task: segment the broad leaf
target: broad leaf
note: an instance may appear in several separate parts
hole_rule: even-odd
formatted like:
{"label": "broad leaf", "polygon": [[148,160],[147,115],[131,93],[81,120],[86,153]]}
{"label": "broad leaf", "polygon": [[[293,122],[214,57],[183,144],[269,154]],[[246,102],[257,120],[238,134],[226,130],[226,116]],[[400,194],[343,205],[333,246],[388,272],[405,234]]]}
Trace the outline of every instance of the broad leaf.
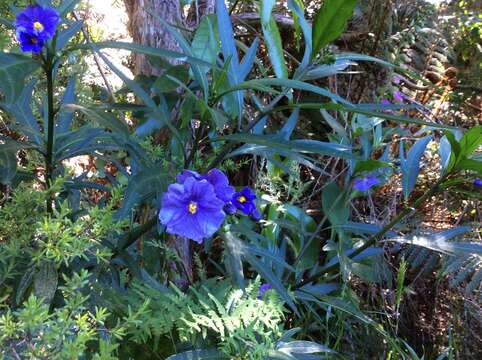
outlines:
{"label": "broad leaf", "polygon": [[353,11],[357,1],[355,0],[325,0],[322,7],[315,16],[313,27],[313,57],[317,56],[318,52],[329,43],[337,38],[341,35],[345,28],[347,21],[352,17]]}
{"label": "broad leaf", "polygon": [[216,63],[217,57],[220,50],[219,34],[215,15],[207,15],[209,16],[204,16],[196,31],[194,38],[191,45],[193,56],[209,63],[214,64]]}

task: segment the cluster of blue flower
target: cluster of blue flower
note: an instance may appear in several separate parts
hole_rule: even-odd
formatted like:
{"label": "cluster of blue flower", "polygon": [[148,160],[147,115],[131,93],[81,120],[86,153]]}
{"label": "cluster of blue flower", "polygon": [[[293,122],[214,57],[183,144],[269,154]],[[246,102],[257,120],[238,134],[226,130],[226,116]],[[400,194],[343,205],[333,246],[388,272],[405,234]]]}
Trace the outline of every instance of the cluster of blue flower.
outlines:
{"label": "cluster of blue flower", "polygon": [[17,14],[15,23],[16,31],[16,37],[19,42],[22,51],[27,52],[40,53],[45,43],[55,35],[56,29],[60,19],[59,13],[54,8],[46,8],[37,5],[33,6],[29,6],[21,12]]}
{"label": "cluster of blue flower", "polygon": [[256,195],[247,187],[243,188],[241,192],[235,192],[224,173],[218,169],[213,169],[203,176],[192,170],[185,170],[177,175],[177,183],[171,184],[163,197],[159,218],[160,222],[167,227],[168,233],[185,237],[200,243],[206,238],[212,236],[220,227],[224,221],[226,214],[233,215],[238,210],[258,221],[261,216],[255,204]]}

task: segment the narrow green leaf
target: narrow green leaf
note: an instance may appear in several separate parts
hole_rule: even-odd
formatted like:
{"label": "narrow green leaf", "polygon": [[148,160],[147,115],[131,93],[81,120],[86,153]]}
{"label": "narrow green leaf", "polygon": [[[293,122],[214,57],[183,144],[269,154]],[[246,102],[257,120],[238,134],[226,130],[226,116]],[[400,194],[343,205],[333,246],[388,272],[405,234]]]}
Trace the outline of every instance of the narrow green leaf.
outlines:
{"label": "narrow green leaf", "polygon": [[150,47],[134,43],[121,42],[107,41],[104,42],[100,42],[89,44],[78,45],[74,48],[86,49],[90,49],[92,46],[97,49],[109,48],[114,49],[120,49],[127,50],[141,54],[155,57],[172,58],[181,60],[189,63],[207,67],[211,68],[216,66],[199,58],[185,54],[165,49],[155,48]]}
{"label": "narrow green leaf", "polygon": [[276,75],[279,78],[287,78],[288,74],[283,52],[282,42],[279,30],[275,20],[271,17],[271,12],[275,2],[274,0],[262,0],[261,5],[261,14],[262,12],[261,21],[264,38],[268,49],[268,53]]}
{"label": "narrow green leaf", "polygon": [[129,136],[129,128],[127,124],[121,120],[120,120],[112,113],[103,111],[99,112],[94,109],[80,105],[72,104],[65,104],[64,109],[72,112],[77,111],[84,114],[89,119],[95,122],[102,127],[107,128],[122,135]]}
{"label": "narrow green leaf", "polygon": [[224,139],[239,142],[244,142],[250,144],[254,144],[266,146],[275,151],[279,150],[284,151],[290,151],[292,152],[297,151],[303,153],[316,153],[322,155],[330,155],[345,158],[352,159],[357,157],[352,152],[351,148],[346,146],[330,143],[322,142],[314,140],[285,140],[277,136],[259,135],[243,133],[237,134],[228,135],[218,139],[213,139],[216,141]]}
{"label": "narrow green leaf", "polygon": [[26,77],[40,67],[40,63],[32,59],[33,58],[21,55],[9,53],[0,53],[0,91],[5,97],[5,102],[8,104],[15,102],[17,98],[21,93],[24,87],[24,81]]}
{"label": "narrow green leaf", "polygon": [[193,350],[187,351],[169,356],[166,360],[226,360],[229,358],[219,351],[215,349],[208,350],[207,348],[203,350]]}
{"label": "narrow green leaf", "polygon": [[402,165],[401,164],[402,174],[402,183],[404,196],[407,200],[415,186],[420,170],[420,162],[423,155],[428,144],[432,140],[432,136],[427,136],[417,141],[413,146],[412,146],[407,155],[407,160],[401,159]]}

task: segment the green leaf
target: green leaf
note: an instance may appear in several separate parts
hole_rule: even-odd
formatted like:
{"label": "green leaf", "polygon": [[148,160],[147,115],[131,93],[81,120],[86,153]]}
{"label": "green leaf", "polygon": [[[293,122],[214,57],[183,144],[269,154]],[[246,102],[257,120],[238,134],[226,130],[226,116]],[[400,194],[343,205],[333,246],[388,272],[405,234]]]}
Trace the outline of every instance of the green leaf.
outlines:
{"label": "green leaf", "polygon": [[59,6],[57,9],[60,15],[63,17],[69,12],[73,10],[79,1],[80,0],[64,0]]}
{"label": "green leaf", "polygon": [[243,255],[244,257],[256,271],[276,290],[279,295],[290,307],[296,314],[299,314],[298,310],[291,297],[281,280],[273,273],[271,269],[267,268],[263,262],[259,260],[256,256],[246,251]]}
{"label": "green leaf", "polygon": [[56,292],[58,283],[58,274],[56,269],[54,265],[47,262],[43,262],[40,266],[37,273],[34,276],[34,282],[35,296],[42,299],[46,304],[50,304],[52,301]]}
{"label": "green leaf", "polygon": [[[96,49],[95,45],[90,44],[90,48],[93,49],[117,76],[122,79],[125,84],[149,107],[152,112],[152,116],[158,120],[164,125],[166,125],[176,138],[179,142],[183,143],[183,139],[180,134],[178,130],[170,121],[170,119],[163,117],[163,112],[161,107],[159,107],[144,89],[135,81],[130,79],[121,71],[101,52]],[[158,49],[152,49],[155,50],[160,50]]]}
{"label": "green leaf", "polygon": [[285,140],[277,136],[259,135],[242,133],[240,134],[234,134],[225,136],[216,140],[220,140],[224,139],[239,142],[244,142],[250,144],[254,144],[266,146],[274,151],[281,150],[281,152],[289,152],[312,153],[323,155],[328,155],[351,159],[356,158],[350,147],[331,143],[322,142],[314,140]]}
{"label": "green leaf", "polygon": [[[452,126],[440,124],[434,122],[430,122],[408,117],[389,114],[388,113],[371,111],[363,109],[359,107],[352,106],[348,106],[341,104],[325,104],[323,105],[325,109],[342,110],[372,117],[376,117],[384,119],[393,121],[398,123],[423,125],[428,127],[440,129],[444,129],[457,130],[458,128]],[[316,108],[320,108],[320,105],[313,104]],[[303,104],[299,104],[296,106],[304,107]]]}
{"label": "green leaf", "polygon": [[109,48],[114,49],[120,49],[127,50],[141,54],[149,56],[165,58],[172,58],[177,59],[188,62],[188,63],[203,66],[210,68],[215,67],[215,65],[198,58],[186,54],[165,49],[154,48],[134,43],[120,42],[108,41],[103,42],[99,42],[90,44],[85,44],[76,46],[76,48],[85,49],[89,49],[93,47],[97,49]]}
{"label": "green leaf", "polygon": [[[179,82],[183,83],[187,83],[189,79],[189,71],[185,66],[181,65],[176,65],[178,66],[173,66],[166,71],[155,81],[153,85],[153,89],[159,92],[164,93],[169,93],[175,91],[180,86]],[[177,79],[178,81],[171,80],[171,78]]]}
{"label": "green leaf", "polygon": [[207,62],[208,63],[215,64],[217,59],[218,54],[220,51],[220,45],[219,34],[215,15],[211,14],[212,15],[204,16],[196,31],[194,38],[191,45],[193,56]]}
{"label": "green leaf", "polygon": [[246,81],[239,84],[226,91],[225,93],[236,91],[242,89],[255,89],[265,91],[271,87],[276,86],[310,92],[329,98],[333,101],[342,104],[348,108],[355,106],[353,104],[338,95],[331,92],[324,88],[319,87],[311,84],[296,80],[275,78],[265,78],[263,79],[258,79]]}
{"label": "green leaf", "polygon": [[22,303],[26,293],[32,284],[34,277],[34,276],[37,271],[37,270],[36,266],[31,266],[30,268],[26,270],[21,279],[16,290],[15,299],[15,303],[16,305],[20,305]]}
{"label": "green leaf", "polygon": [[122,219],[131,214],[136,206],[146,201],[151,201],[154,199],[159,198],[161,194],[167,187],[167,174],[161,174],[157,168],[145,168],[142,172],[132,176],[129,179],[129,183],[126,189],[122,207],[116,214],[116,219]]}
{"label": "green leaf", "polygon": [[59,32],[55,45],[56,47],[56,51],[60,51],[64,49],[67,43],[82,29],[83,23],[82,21],[77,21],[72,23],[69,27]]}
{"label": "green leaf", "polygon": [[355,176],[358,174],[365,172],[370,172],[374,170],[386,167],[392,166],[388,163],[383,161],[377,160],[360,160],[362,161],[357,161],[353,175]]}
{"label": "green leaf", "polygon": [[294,77],[296,79],[301,75],[309,64],[311,58],[312,50],[312,30],[311,26],[306,19],[304,15],[304,5],[302,0],[288,0],[288,6],[294,13],[295,23],[298,22],[302,30],[305,42],[305,52],[301,64],[296,71]]}
{"label": "green leaf", "polygon": [[[56,126],[55,130],[56,134],[61,134],[67,132],[70,128],[72,124],[73,118],[73,113],[69,111],[65,111],[61,108],[58,113],[55,126]],[[64,105],[69,104],[73,104],[76,100],[76,76],[74,75],[69,79],[64,93],[62,99],[62,104]]]}
{"label": "green leaf", "polygon": [[21,93],[24,87],[25,78],[40,67],[39,63],[31,58],[21,55],[9,53],[0,53],[0,91],[5,97],[5,102],[8,104],[15,102],[17,98]]}
{"label": "green leaf", "polygon": [[426,136],[415,143],[410,149],[407,155],[407,160],[401,159],[402,181],[403,191],[405,199],[408,199],[415,186],[420,170],[420,162],[423,155],[428,144],[432,140],[432,136]]}
{"label": "green leaf", "polygon": [[261,19],[263,33],[268,50],[268,53],[276,75],[279,78],[287,78],[288,74],[283,52],[282,42],[279,30],[275,20],[271,17],[271,12],[275,2],[274,0],[262,0],[261,7],[262,14]]}
{"label": "green leaf", "polygon": [[[192,49],[191,45],[186,39],[180,31],[168,23],[164,18],[160,16],[155,12],[151,10],[151,15],[154,16],[177,42],[180,47],[185,54],[194,58]],[[191,67],[194,78],[197,81],[203,92],[204,98],[207,101],[209,94],[209,86],[207,77],[205,73],[198,64],[192,63]]]}
{"label": "green leaf", "polygon": [[0,183],[5,184],[10,184],[15,177],[17,172],[17,164],[16,151],[1,151],[4,149],[0,146]]}
{"label": "green leaf", "polygon": [[463,159],[457,164],[456,168],[459,170],[469,170],[475,172],[480,176],[482,176],[482,162],[477,160],[469,159]]}
{"label": "green leaf", "polygon": [[242,258],[241,258],[243,250],[241,242],[236,239],[232,233],[227,232],[220,234],[226,244],[228,258],[227,259],[227,263],[229,266],[228,270],[230,274],[236,281],[239,288],[244,290],[244,275],[242,262]]}
{"label": "green leaf", "polygon": [[99,125],[122,135],[129,136],[129,128],[127,124],[123,121],[118,119],[112,112],[100,111],[96,111],[95,109],[74,104],[68,104],[63,107],[64,109],[72,112],[77,111],[83,113],[86,117]]}
{"label": "green leaf", "polygon": [[475,126],[463,135],[462,139],[460,140],[461,156],[466,157],[470,156],[482,143],[482,126]]}
{"label": "green leaf", "polygon": [[319,353],[334,352],[333,350],[323,345],[318,344],[310,341],[305,341],[297,340],[299,341],[284,342],[279,344],[277,347],[278,350],[286,353],[293,354],[306,354]]}
{"label": "green leaf", "polygon": [[169,356],[166,360],[215,360],[217,359],[222,360],[226,360],[229,358],[219,351],[215,349],[203,349],[199,350],[193,350],[187,351]]}
{"label": "green leaf", "polygon": [[317,55],[319,51],[329,43],[339,37],[344,30],[347,22],[351,17],[357,1],[355,0],[325,0],[322,7],[315,16],[313,27],[313,33],[312,37],[313,41],[313,58]]}
{"label": "green leaf", "polygon": [[350,214],[350,209],[345,205],[345,201],[344,196],[340,196],[344,191],[334,182],[332,182],[326,186],[322,193],[322,207],[325,214],[327,215],[330,222],[333,226],[337,226],[343,224],[347,222]]}
{"label": "green leaf", "polygon": [[423,235],[418,234],[416,235],[410,235],[403,237],[396,237],[388,239],[387,241],[392,241],[404,244],[409,244],[422,247],[431,250],[445,254],[452,255],[457,254],[482,254],[482,247],[479,243],[459,242],[448,241],[454,238],[460,236],[471,231],[471,227],[461,226],[434,233]]}
{"label": "green leaf", "polygon": [[13,128],[18,132],[23,134],[40,146],[43,146],[43,138],[40,127],[32,111],[32,93],[35,87],[36,81],[32,79],[24,88],[13,104],[0,104],[0,107],[3,108],[13,116],[14,120]]}

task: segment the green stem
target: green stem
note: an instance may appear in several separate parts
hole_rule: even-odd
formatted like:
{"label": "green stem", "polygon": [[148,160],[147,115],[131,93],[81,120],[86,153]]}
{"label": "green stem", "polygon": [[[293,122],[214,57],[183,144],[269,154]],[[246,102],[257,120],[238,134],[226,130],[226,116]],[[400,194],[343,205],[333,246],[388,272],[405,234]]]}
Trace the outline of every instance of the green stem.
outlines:
{"label": "green stem", "polygon": [[[53,159],[54,137],[55,122],[54,97],[54,88],[53,69],[52,62],[49,56],[45,65],[45,70],[47,78],[48,112],[48,128],[47,132],[48,136],[47,141],[47,149],[45,158],[46,164],[46,180],[47,188],[51,188],[53,181],[53,176],[54,166]],[[52,214],[52,197],[50,194],[47,199],[47,212]]]}

